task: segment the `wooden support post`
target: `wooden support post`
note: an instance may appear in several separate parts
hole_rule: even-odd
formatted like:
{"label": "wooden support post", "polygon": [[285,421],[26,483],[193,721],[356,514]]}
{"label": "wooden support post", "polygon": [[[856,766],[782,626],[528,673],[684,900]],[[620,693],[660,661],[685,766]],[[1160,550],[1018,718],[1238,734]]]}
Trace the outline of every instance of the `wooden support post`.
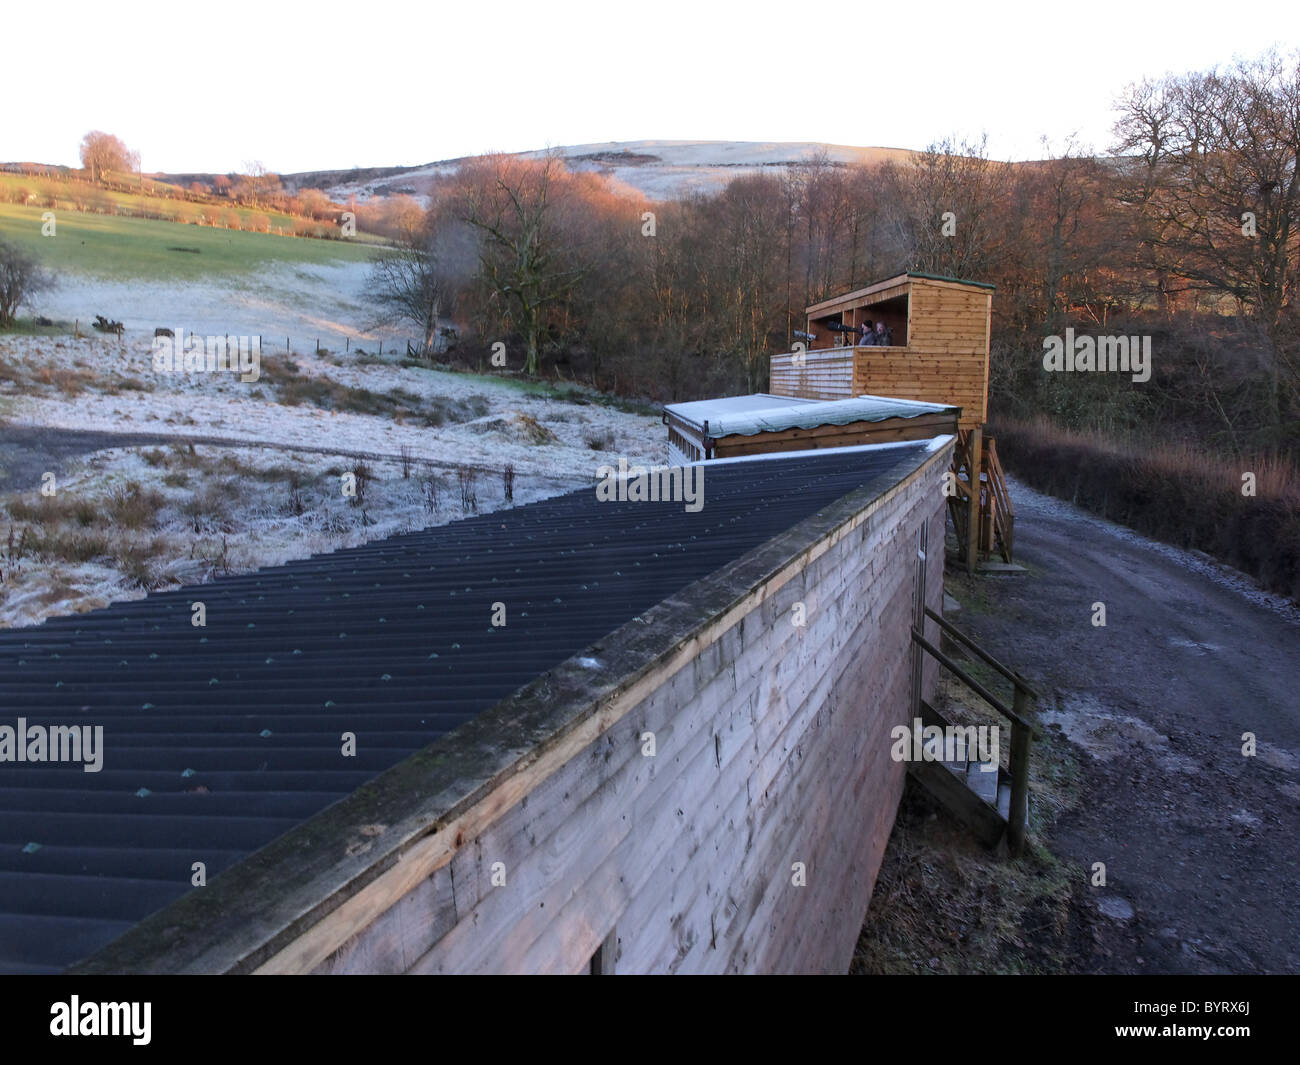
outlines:
{"label": "wooden support post", "polygon": [[[1012,857],[1019,857],[1023,852],[1027,834],[1028,776],[1032,735],[1028,728],[1013,722],[1011,728],[1011,746],[1009,758],[1012,779],[1007,833],[1009,851]],[[1030,708],[1030,695],[1017,685],[1014,698],[1014,711],[1024,720],[1029,720]]]}
{"label": "wooden support post", "polygon": [[970,492],[966,553],[966,558],[968,573],[974,575],[978,553],[980,517],[982,450],[982,428],[978,426],[971,430],[968,468],[970,479]]}

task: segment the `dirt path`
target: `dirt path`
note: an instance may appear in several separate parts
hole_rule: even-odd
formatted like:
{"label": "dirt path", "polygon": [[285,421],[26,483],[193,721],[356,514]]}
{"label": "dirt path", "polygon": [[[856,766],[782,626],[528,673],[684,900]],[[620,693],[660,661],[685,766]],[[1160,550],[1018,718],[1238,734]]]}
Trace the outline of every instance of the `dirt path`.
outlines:
{"label": "dirt path", "polygon": [[[1214,563],[1158,545],[1015,484],[1017,560],[1029,568],[1027,577],[985,578],[959,621],[1028,675],[1043,682],[1042,721],[1059,726],[1083,751],[1083,802],[1053,827],[1048,844],[1086,878],[1097,861],[1106,863],[1107,888],[1090,888],[1106,917],[1104,950],[1081,966],[1097,972],[1300,972],[1300,681],[1300,619],[1296,611],[1240,588]],[[1258,756],[1244,757],[1242,736],[1249,731],[1257,736]],[[1105,627],[1093,626],[1094,603],[1105,603]]]}

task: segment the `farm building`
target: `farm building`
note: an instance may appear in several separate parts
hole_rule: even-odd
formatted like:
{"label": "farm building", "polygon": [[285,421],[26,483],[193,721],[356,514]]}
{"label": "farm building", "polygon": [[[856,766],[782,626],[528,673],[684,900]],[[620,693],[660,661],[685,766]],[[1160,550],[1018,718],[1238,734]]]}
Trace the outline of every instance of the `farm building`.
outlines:
{"label": "farm building", "polygon": [[[953,456],[951,437],[707,462],[704,507],[693,513],[677,502],[599,502],[591,489],[322,556],[0,634],[0,706],[26,728],[103,725],[101,769],[32,760],[0,767],[0,972],[827,972],[847,969],[898,805],[906,766],[890,757],[891,729],[908,722],[935,684],[934,664],[913,651],[918,631],[937,644],[943,552],[924,550],[928,528],[942,527],[944,498],[935,488]],[[195,602],[205,603],[206,626],[193,625]]]}
{"label": "farm building", "polygon": [[663,416],[669,430],[669,460],[671,464],[787,451],[834,448],[907,440],[920,440],[957,432],[959,408],[869,395],[829,402],[761,394],[667,405]]}
{"label": "farm building", "polygon": [[[1010,563],[1013,545],[1014,512],[993,440],[986,432],[993,285],[910,271],[806,308],[806,338],[795,350],[770,357],[769,387],[774,395],[815,400],[842,400],[867,393],[961,408],[954,472],[962,499],[954,498],[950,512],[969,567],[974,568],[977,554],[997,551]],[[885,322],[895,342],[885,347],[855,345],[858,328],[869,322]]]}

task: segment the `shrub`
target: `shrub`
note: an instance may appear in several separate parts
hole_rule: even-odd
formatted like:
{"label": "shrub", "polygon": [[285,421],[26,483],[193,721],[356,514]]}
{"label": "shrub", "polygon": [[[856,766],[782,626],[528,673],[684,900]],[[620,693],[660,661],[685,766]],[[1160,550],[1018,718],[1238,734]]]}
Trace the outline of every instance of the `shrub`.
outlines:
{"label": "shrub", "polygon": [[477,480],[478,474],[476,470],[466,467],[460,467],[457,471],[457,479],[460,492],[462,512],[467,513],[477,513]]}
{"label": "shrub", "polygon": [[115,523],[130,529],[139,529],[154,522],[158,512],[165,503],[164,497],[155,490],[144,490],[138,482],[130,482],[125,486],[110,492],[107,502],[108,513]]}
{"label": "shrub", "polygon": [[613,431],[606,428],[589,431],[585,436],[585,443],[592,451],[611,451],[615,445],[615,437]]}
{"label": "shrub", "polygon": [[[1266,587],[1300,602],[1300,477],[1291,465],[1276,457],[1262,456],[1232,460],[1208,454],[1189,444],[1106,439],[1098,435],[1060,429],[1045,420],[1022,422],[1003,420],[994,434],[999,454],[1008,470],[1031,486],[1178,547],[1203,551],[1255,577]],[[1242,495],[1243,472],[1255,473],[1256,496]]]}

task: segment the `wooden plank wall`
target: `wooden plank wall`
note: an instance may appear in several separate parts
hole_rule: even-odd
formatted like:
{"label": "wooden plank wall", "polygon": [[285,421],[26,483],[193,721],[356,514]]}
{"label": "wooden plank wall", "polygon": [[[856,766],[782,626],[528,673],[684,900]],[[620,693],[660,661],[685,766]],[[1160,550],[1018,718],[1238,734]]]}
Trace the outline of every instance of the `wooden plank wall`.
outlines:
{"label": "wooden plank wall", "polygon": [[[770,391],[775,394],[814,399],[836,399],[869,394],[947,404],[962,407],[961,428],[968,429],[986,423],[992,295],[991,290],[913,277],[907,285],[885,290],[870,297],[883,300],[910,290],[909,320],[906,328],[893,328],[897,344],[887,348],[827,348],[806,352],[804,368],[796,367],[790,352],[770,357]],[[810,325],[826,343],[833,343],[834,334]],[[871,316],[870,303],[855,314]]]}
{"label": "wooden plank wall", "polygon": [[[910,719],[910,641],[917,535],[922,519],[931,519],[927,598],[936,609],[941,602],[943,506],[939,477],[952,458],[946,447],[890,493],[846,522],[821,554],[729,625],[600,735],[460,849],[452,861],[415,887],[317,967],[317,972],[584,972],[601,943],[617,973],[718,972],[844,972],[848,966],[901,795],[905,766],[890,759],[890,729]],[[796,862],[805,864],[806,887],[792,884]],[[794,625],[795,603],[804,604],[805,625]],[[655,755],[644,754],[647,732],[655,734]]]}
{"label": "wooden plank wall", "polygon": [[770,379],[769,392],[776,395],[825,400],[845,399],[853,397],[854,349],[846,347],[806,352],[803,366],[795,366],[793,353],[788,353],[772,356],[770,360]]}
{"label": "wooden plank wall", "polygon": [[905,347],[860,349],[854,376],[854,395],[865,393],[962,406],[961,428],[966,429],[985,423],[987,416],[988,347],[991,293],[985,289],[914,279],[911,294],[909,345]]}

